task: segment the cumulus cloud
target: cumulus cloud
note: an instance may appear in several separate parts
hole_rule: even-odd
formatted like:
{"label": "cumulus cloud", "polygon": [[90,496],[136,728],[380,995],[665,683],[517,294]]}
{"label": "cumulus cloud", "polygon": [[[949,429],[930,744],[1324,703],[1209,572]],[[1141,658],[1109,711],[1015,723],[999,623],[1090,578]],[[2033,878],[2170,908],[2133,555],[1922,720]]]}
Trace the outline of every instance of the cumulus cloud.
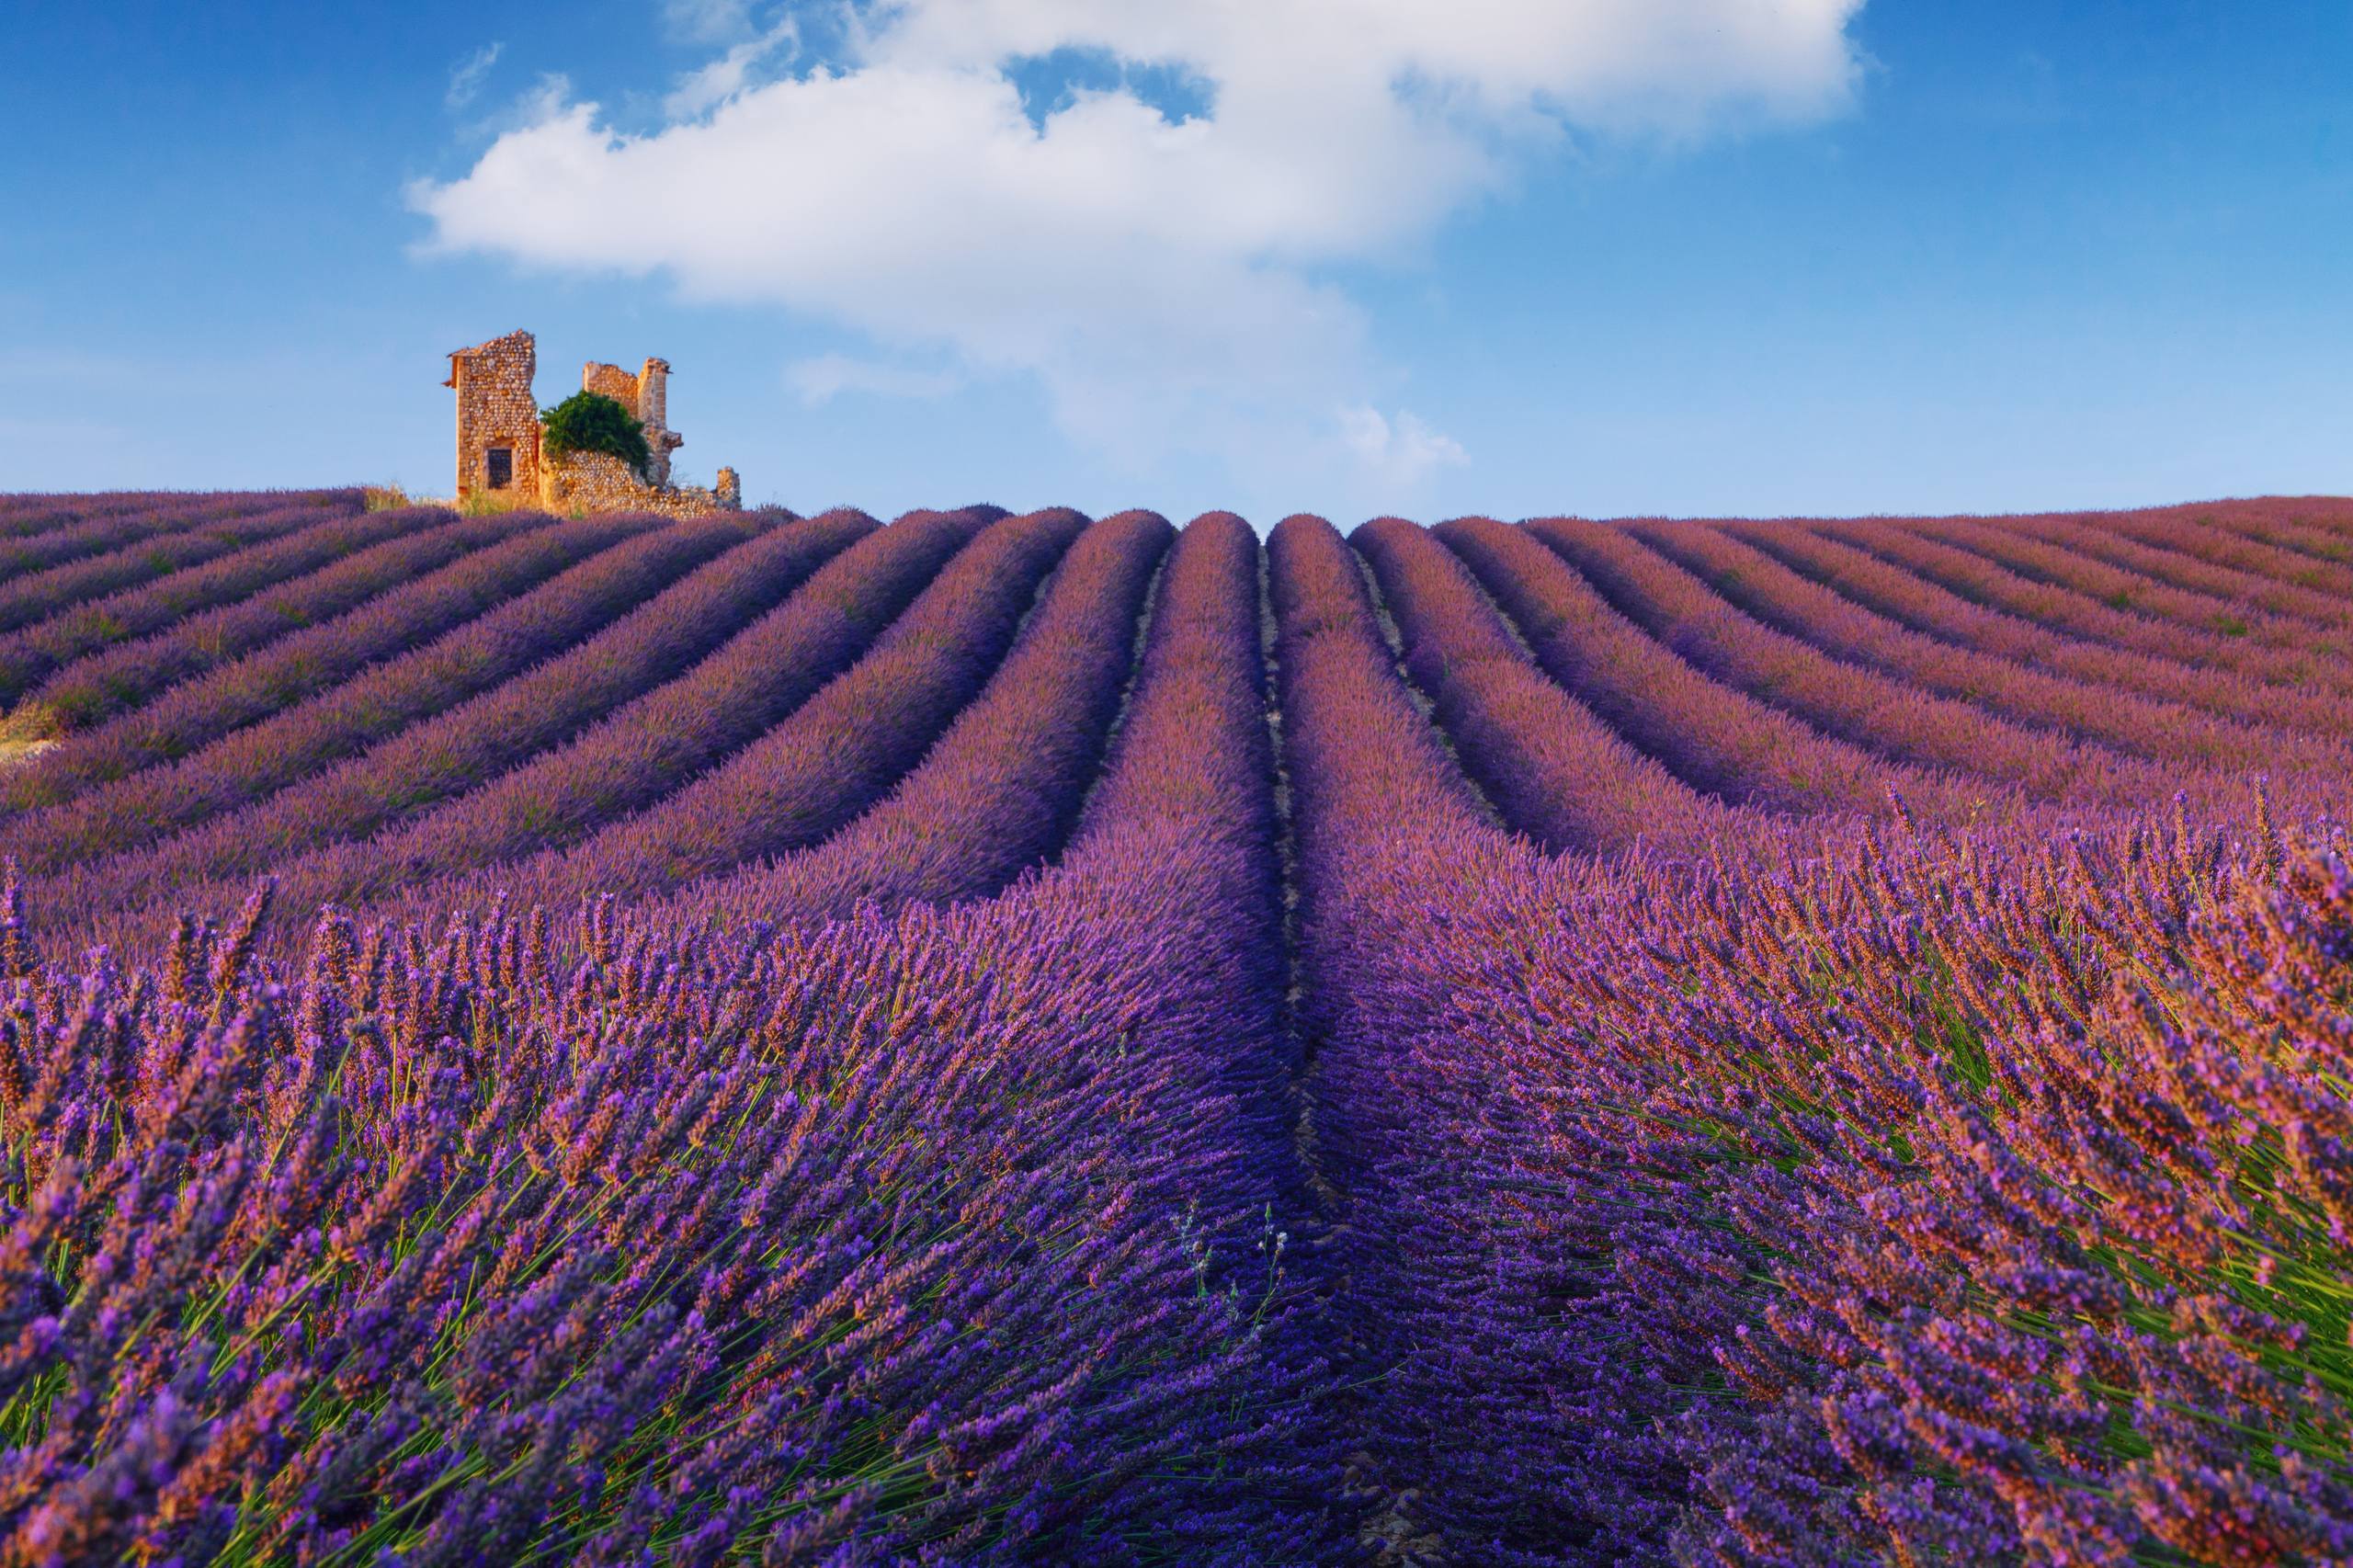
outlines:
{"label": "cumulus cloud", "polygon": [[[1461,448],[1416,420],[1370,407],[1386,381],[1359,314],[1327,269],[1412,255],[1450,214],[1506,187],[1515,167],[1577,131],[1693,139],[1725,127],[1823,117],[1846,105],[1858,65],[1846,28],[1862,0],[889,0],[832,14],[841,42],[819,63],[801,59],[789,18],[767,25],[726,0],[667,0],[673,27],[726,47],[672,91],[660,124],[623,130],[592,102],[546,100],[533,120],[501,136],[460,178],[412,188],[438,250],[500,254],[532,267],[670,278],[689,299],[780,305],[862,331],[888,353],[947,351],[972,373],[1039,377],[1063,429],[1088,445],[1145,462],[1178,450],[1338,449],[1391,476],[1461,460]],[[1120,68],[1050,95],[1040,109],[1037,76],[1076,59]],[[1140,84],[1173,74],[1199,90],[1173,106]]]}

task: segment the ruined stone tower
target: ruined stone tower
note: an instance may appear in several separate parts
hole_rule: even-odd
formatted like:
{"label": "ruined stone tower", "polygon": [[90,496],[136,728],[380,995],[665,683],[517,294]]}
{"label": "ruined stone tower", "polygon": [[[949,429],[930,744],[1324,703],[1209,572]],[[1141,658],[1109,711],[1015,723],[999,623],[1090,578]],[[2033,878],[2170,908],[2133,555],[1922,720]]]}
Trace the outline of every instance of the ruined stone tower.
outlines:
{"label": "ruined stone tower", "polygon": [[512,492],[535,503],[540,492],[540,419],[532,388],[536,364],[534,337],[528,331],[517,331],[450,354],[450,377],[443,385],[455,389],[457,408],[457,454],[456,495],[460,503],[492,492]]}
{"label": "ruined stone tower", "polygon": [[721,467],[713,490],[677,486],[672,481],[672,455],[685,440],[666,425],[667,360],[649,357],[635,376],[616,365],[591,360],[583,367],[582,388],[621,403],[642,424],[650,456],[642,474],[606,452],[577,452],[556,460],[541,453],[540,415],[532,390],[536,363],[534,337],[524,330],[451,353],[451,375],[446,384],[457,393],[457,494],[460,503],[510,492],[517,504],[542,506],[555,511],[654,511],[681,517],[741,508],[741,481],[733,468]]}

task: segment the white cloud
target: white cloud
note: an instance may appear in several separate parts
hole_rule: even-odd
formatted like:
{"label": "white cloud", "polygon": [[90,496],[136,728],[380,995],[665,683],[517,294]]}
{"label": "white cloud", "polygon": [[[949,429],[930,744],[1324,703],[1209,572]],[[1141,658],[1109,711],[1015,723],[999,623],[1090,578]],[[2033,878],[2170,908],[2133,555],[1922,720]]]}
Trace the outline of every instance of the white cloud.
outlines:
{"label": "white cloud", "polygon": [[663,10],[665,27],[672,37],[683,42],[707,44],[735,42],[753,32],[753,0],[664,0]]}
{"label": "white cloud", "polygon": [[[863,331],[888,351],[949,352],[972,372],[1036,375],[1074,437],[1139,462],[1193,450],[1240,460],[1286,449],[1347,450],[1374,467],[1461,461],[1461,449],[1420,423],[1370,408],[1383,381],[1358,311],[1318,269],[1412,255],[1450,214],[1505,187],[1515,167],[1574,130],[1686,139],[1728,126],[1819,117],[1845,107],[1858,65],[1846,27],[1862,0],[882,0],[848,18],[835,63],[767,80],[774,58],[795,44],[726,0],[668,0],[672,27],[728,47],[674,90],[659,128],[621,132],[592,104],[548,97],[532,121],[506,132],[461,178],[412,189],[438,250],[496,253],[535,268],[669,277],[690,299],[780,305]],[[1129,85],[1073,90],[1034,121],[1016,73],[1066,50],[1179,70],[1208,89],[1206,110],[1173,120]],[[1333,408],[1380,418],[1380,438],[1329,440]]]}
{"label": "white cloud", "polygon": [[664,100],[665,112],[674,120],[690,119],[732,98],[755,82],[755,74],[780,54],[789,57],[799,50],[800,35],[794,19],[788,16],[767,29],[732,44],[722,54],[683,76]]}
{"label": "white cloud", "polygon": [[949,395],[964,384],[962,377],[951,371],[921,369],[856,358],[835,352],[798,361],[787,368],[786,380],[804,406],[820,406],[845,392],[908,399],[932,399]]}
{"label": "white cloud", "polygon": [[1339,416],[1342,441],[1370,473],[1394,488],[1411,489],[1440,467],[1461,465],[1469,460],[1460,442],[1430,427],[1424,420],[1408,412],[1402,412],[1392,420],[1369,405],[1341,409]]}
{"label": "white cloud", "polygon": [[461,109],[472,102],[479,93],[483,81],[503,52],[504,41],[494,41],[476,50],[454,65],[449,74],[445,99],[446,107],[452,111]]}

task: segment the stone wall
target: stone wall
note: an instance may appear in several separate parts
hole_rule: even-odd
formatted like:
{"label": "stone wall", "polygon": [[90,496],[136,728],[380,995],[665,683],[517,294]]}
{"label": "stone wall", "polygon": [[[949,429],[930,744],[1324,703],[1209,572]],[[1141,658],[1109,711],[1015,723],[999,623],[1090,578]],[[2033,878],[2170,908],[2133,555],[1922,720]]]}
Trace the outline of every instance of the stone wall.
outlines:
{"label": "stone wall", "polygon": [[622,459],[602,452],[577,452],[546,461],[542,469],[541,502],[547,510],[559,514],[575,512],[641,511],[684,517],[740,509],[740,488],[731,470],[722,470],[720,491],[679,486],[654,486],[639,480]]}
{"label": "stone wall", "polygon": [[618,401],[640,421],[648,447],[647,481],[657,488],[669,485],[672,453],[685,443],[681,435],[666,426],[666,377],[670,368],[666,360],[650,357],[635,376],[615,364],[590,361],[583,366],[582,390]]}
{"label": "stone wall", "polygon": [[502,448],[510,453],[511,472],[506,488],[528,496],[540,490],[540,426],[532,385],[535,370],[535,346],[531,333],[518,331],[451,354],[451,376],[444,384],[455,389],[457,408],[457,497],[461,501],[492,492],[489,452]]}
{"label": "stone wall", "polygon": [[642,418],[639,409],[637,378],[616,365],[600,362],[589,362],[583,367],[582,386],[584,391],[610,398],[620,403],[634,415]]}

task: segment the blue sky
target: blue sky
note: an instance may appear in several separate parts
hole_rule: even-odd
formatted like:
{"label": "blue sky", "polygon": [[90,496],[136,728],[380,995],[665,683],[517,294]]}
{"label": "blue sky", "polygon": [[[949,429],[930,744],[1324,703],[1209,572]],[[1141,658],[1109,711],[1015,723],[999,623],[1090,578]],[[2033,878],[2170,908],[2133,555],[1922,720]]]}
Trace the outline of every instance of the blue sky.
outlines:
{"label": "blue sky", "polygon": [[879,511],[962,501],[1367,516],[2018,510],[2352,489],[2353,243],[2353,6],[1999,0],[1368,0],[1370,23],[1335,28],[1330,0],[1139,8],[1129,0],[907,0],[887,12],[725,0],[581,0],[570,5],[91,4],[34,6],[0,54],[0,489],[450,482],[446,351],[523,325],[540,335],[541,400],[573,390],[582,359],[667,357],[685,477],[733,462],[753,499]]}

